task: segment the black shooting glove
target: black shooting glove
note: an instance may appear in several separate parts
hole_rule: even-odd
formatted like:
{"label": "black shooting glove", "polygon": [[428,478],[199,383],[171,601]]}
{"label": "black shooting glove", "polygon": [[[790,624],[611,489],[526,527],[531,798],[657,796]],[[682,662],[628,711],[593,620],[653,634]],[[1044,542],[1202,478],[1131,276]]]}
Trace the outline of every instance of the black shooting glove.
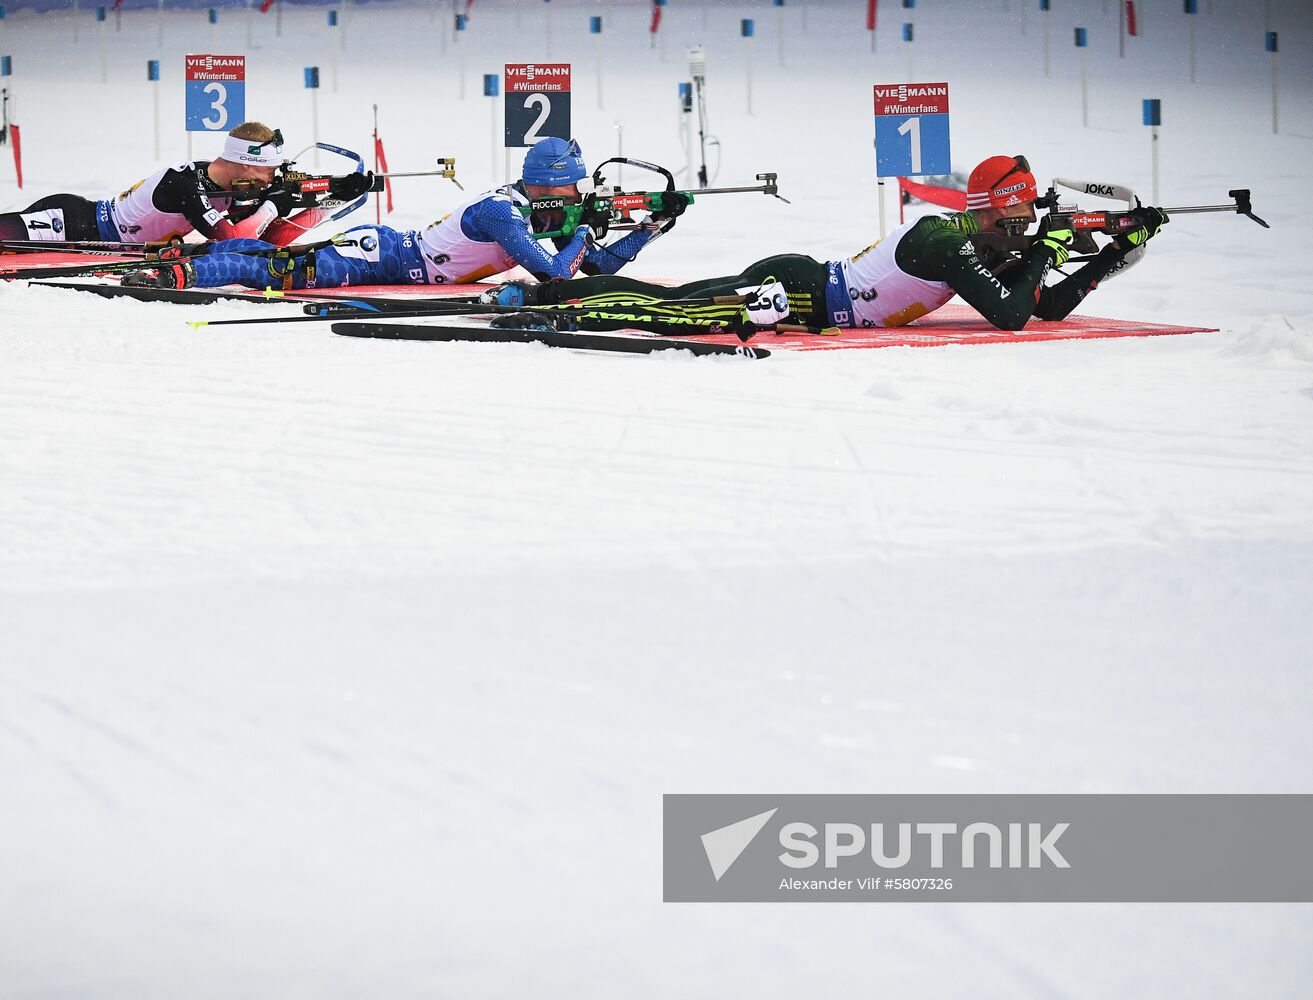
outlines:
{"label": "black shooting glove", "polygon": [[297,209],[306,207],[305,196],[297,192],[279,188],[271,190],[265,194],[265,202],[273,205],[279,217],[286,217]]}
{"label": "black shooting glove", "polygon": [[330,189],[332,195],[345,201],[351,201],[373,190],[375,185],[375,176],[373,172],[358,172],[333,178]]}
{"label": "black shooting glove", "polygon": [[661,192],[662,207],[651,215],[651,221],[662,224],[663,230],[668,230],[674,226],[676,219],[684,213],[691,201],[689,196],[681,192]]}
{"label": "black shooting glove", "polygon": [[611,215],[609,207],[599,205],[596,193],[589,193],[584,199],[582,205],[581,225],[585,225],[589,227],[594,237],[600,239],[608,233]]}
{"label": "black shooting glove", "polygon": [[1135,228],[1119,234],[1113,238],[1112,242],[1118,249],[1127,251],[1143,245],[1160,231],[1161,227],[1170,220],[1167,215],[1161,208],[1138,206],[1128,213],[1140,224]]}
{"label": "black shooting glove", "polygon": [[226,215],[229,222],[235,223],[247,218],[257,210],[264,200],[264,189],[255,182],[238,180],[233,183],[233,193],[230,198],[229,205]]}

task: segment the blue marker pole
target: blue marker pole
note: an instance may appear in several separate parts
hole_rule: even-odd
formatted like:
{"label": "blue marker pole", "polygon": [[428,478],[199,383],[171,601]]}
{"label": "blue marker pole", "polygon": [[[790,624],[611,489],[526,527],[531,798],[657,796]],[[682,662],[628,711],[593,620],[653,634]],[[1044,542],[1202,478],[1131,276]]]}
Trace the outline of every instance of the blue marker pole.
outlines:
{"label": "blue marker pole", "polygon": [[498,99],[499,95],[499,78],[497,74],[485,73],[482,78],[483,86],[483,96],[491,98],[490,103],[490,156],[489,177],[495,177],[497,164],[497,141],[499,130],[498,126],[497,111],[501,103]]}
{"label": "blue marker pole", "polygon": [[326,13],[326,20],[328,32],[328,45],[330,56],[332,91],[335,95],[338,91],[338,52],[337,35],[339,31],[339,12],[335,9],[329,9]]}
{"label": "blue marker pole", "polygon": [[218,10],[214,7],[208,8],[208,22],[211,26],[211,52],[218,51],[218,41],[217,37],[218,31]]}
{"label": "blue marker pole", "polygon": [[155,85],[151,87],[152,92],[153,112],[154,160],[158,161],[160,157],[160,128],[159,95],[160,65],[159,60],[148,60],[147,69],[147,80]]}
{"label": "blue marker pole", "polygon": [[1158,130],[1161,124],[1161,101],[1157,99],[1144,99],[1143,104],[1143,123],[1151,129],[1152,189],[1152,204],[1160,204],[1159,189],[1159,134]]}
{"label": "blue marker pole", "polygon": [[1042,26],[1043,64],[1044,75],[1046,79],[1050,76],[1049,16],[1047,16],[1050,11],[1050,0],[1039,0],[1039,8]]}
{"label": "blue marker pole", "polygon": [[[304,81],[306,89],[310,90],[311,102],[312,141],[317,143],[319,134],[318,127],[318,107],[317,96],[320,85],[320,75],[318,66],[313,66],[304,68]],[[317,145],[312,155],[314,168],[317,172],[319,168],[319,150]]]}
{"label": "blue marker pole", "polygon": [[597,15],[589,17],[589,32],[594,36],[595,46],[597,85],[597,95],[598,109],[602,110],[604,106],[603,101],[603,57],[602,38],[603,22],[602,17]]}
{"label": "blue marker pole", "polygon": [[746,114],[753,115],[752,104],[752,94],[753,82],[752,78],[753,58],[753,39],[755,32],[754,20],[750,18],[743,18],[740,27],[741,37],[745,39],[746,57]]}
{"label": "blue marker pole", "polygon": [[1274,134],[1278,134],[1278,86],[1279,82],[1278,67],[1278,32],[1268,30],[1265,34],[1265,50],[1271,54],[1272,82],[1272,126]]}
{"label": "blue marker pole", "polygon": [[1184,14],[1188,16],[1190,82],[1196,82],[1196,28],[1197,0],[1184,0]]}
{"label": "blue marker pole", "polygon": [[107,12],[105,6],[97,6],[96,11],[96,19],[100,26],[102,83],[107,83]]}
{"label": "blue marker pole", "polygon": [[694,97],[693,84],[689,82],[680,82],[678,86],[680,131],[684,148],[686,153],[685,184],[691,187],[695,177],[692,122],[694,107]]}
{"label": "blue marker pole", "polygon": [[[13,71],[12,55],[0,55],[0,80],[3,84],[0,88],[0,103],[6,113],[10,112],[14,98],[13,90],[9,80]],[[18,177],[18,185],[21,189],[21,177]],[[16,161],[16,175],[20,169]]]}
{"label": "blue marker pole", "polygon": [[1079,51],[1082,104],[1082,125],[1088,128],[1088,91],[1087,68],[1087,49],[1088,43],[1087,28],[1077,26],[1074,30],[1075,40],[1075,45]]}
{"label": "blue marker pole", "polygon": [[906,13],[907,20],[903,25],[903,40],[906,46],[907,62],[907,82],[911,83],[914,79],[913,57],[914,29],[914,11],[916,7],[916,0],[902,0],[902,6]]}
{"label": "blue marker pole", "polygon": [[773,0],[773,4],[777,11],[778,59],[781,67],[785,67],[785,39],[786,35],[784,6],[785,8],[785,0]]}
{"label": "blue marker pole", "polygon": [[467,18],[462,12],[454,15],[454,41],[458,54],[459,92],[459,98],[463,101],[466,97],[466,79],[467,73],[466,46],[463,41],[467,27]]}

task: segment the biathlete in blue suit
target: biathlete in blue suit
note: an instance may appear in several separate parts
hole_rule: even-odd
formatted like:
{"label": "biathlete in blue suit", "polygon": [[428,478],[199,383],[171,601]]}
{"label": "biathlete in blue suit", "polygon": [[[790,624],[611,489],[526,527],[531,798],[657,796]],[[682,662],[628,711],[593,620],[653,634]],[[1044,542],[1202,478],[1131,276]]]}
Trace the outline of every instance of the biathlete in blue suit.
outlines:
{"label": "biathlete in blue suit", "polygon": [[123,276],[124,285],[175,289],[239,284],[254,288],[300,289],[385,284],[436,284],[473,282],[521,266],[539,280],[570,277],[579,272],[590,275],[614,274],[661,234],[669,230],[687,205],[684,199],[667,197],[663,211],[654,213],[636,229],[607,246],[597,241],[609,218],[600,210],[588,212],[572,237],[554,239],[554,252],[533,236],[560,227],[561,213],[528,213],[522,210],[539,198],[560,197],[575,205],[583,199],[578,185],[588,174],[578,143],[550,137],[529,148],[519,182],[482,193],[423,230],[399,231],[383,226],[359,226],[334,237],[330,244],[295,256],[258,240],[228,240],[215,243],[206,255],[133,271]]}

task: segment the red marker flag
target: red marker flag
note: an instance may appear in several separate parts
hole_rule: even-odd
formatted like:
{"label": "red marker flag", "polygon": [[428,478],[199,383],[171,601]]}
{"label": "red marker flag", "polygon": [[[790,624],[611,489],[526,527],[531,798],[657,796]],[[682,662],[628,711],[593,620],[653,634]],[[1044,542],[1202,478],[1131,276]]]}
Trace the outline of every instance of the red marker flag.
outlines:
{"label": "red marker flag", "polygon": [[657,0],[653,0],[652,7],[652,14],[650,24],[650,33],[654,35],[658,33],[662,16],[663,4]]}
{"label": "red marker flag", "polygon": [[1137,36],[1137,24],[1134,0],[1125,0],[1126,14],[1127,33],[1133,37]]}
{"label": "red marker flag", "polygon": [[17,186],[20,190],[23,186],[23,179],[21,157],[21,136],[20,127],[16,124],[10,124],[9,130],[12,141],[13,152],[16,172]]}
{"label": "red marker flag", "polygon": [[900,176],[898,182],[901,190],[922,201],[959,212],[966,211],[966,192],[958,189],[942,187],[920,183]]}
{"label": "red marker flag", "polygon": [[275,0],[262,0],[262,1],[258,9],[260,13],[267,13],[274,4]]}
{"label": "red marker flag", "polygon": [[866,27],[868,31],[875,31],[877,24],[877,0],[868,0],[867,7]]}
{"label": "red marker flag", "polygon": [[[388,167],[381,137],[375,136],[375,157],[381,173],[388,173]],[[393,210],[393,199],[390,178],[385,178],[384,182],[387,206],[386,211],[390,214]]]}

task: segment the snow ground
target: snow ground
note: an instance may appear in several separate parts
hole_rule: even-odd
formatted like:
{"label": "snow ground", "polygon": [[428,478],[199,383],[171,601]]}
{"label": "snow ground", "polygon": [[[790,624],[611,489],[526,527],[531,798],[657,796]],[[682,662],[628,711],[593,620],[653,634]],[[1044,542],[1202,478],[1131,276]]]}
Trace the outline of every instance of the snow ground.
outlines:
{"label": "snow ground", "polygon": [[[1282,43],[1282,135],[1271,134],[1260,2],[1199,14],[1199,84],[1189,86],[1177,13],[1143,4],[1144,33],[1121,63],[1101,3],[1053,16],[1051,78],[1043,76],[1036,12],[1020,36],[1018,3],[918,4],[916,77],[950,80],[958,168],[996,152],[1027,152],[1042,176],[1084,174],[1150,186],[1142,97],[1163,98],[1163,202],[1212,203],[1247,185],[1271,231],[1228,217],[1174,219],[1143,264],[1090,298],[1088,313],[1221,327],[1183,338],[776,355],[767,361],[578,355],[538,347],[364,343],[309,329],[191,330],[184,321],[255,313],[242,303],[197,310],[86,298],[21,285],[0,287],[0,910],[0,996],[14,997],[293,996],[770,996],[839,990],[956,996],[1286,996],[1309,977],[1309,906],[672,906],[659,902],[662,792],[1309,792],[1313,572],[1313,317],[1300,195],[1310,180],[1310,34],[1293,4],[1271,4]],[[876,238],[869,86],[906,74],[895,13],[885,13],[874,69],[858,4],[813,5],[778,71],[773,8],[713,7],[708,14],[709,110],[725,154],[719,184],[775,169],[793,206],[749,197],[703,201],[634,273],[701,277],[783,249],[843,256]],[[490,101],[474,97],[479,73],[548,55],[536,8],[479,1],[468,40],[468,100],[458,99],[458,59],[433,62],[429,12],[404,5],[350,10],[337,94],[320,93],[323,138],[365,150],[375,102],[393,169],[423,169],[435,155],[456,155],[467,187],[488,182]],[[28,187],[0,168],[0,206],[62,189],[100,196],[143,174],[152,160],[150,93],[140,63],[158,55],[153,14],[125,16],[103,87],[93,21],[73,49],[66,20],[16,12],[0,27],[0,49],[13,52]],[[577,23],[603,5],[553,3],[553,54],[576,64],[575,132],[593,160],[615,149],[680,164],[674,97],[685,40],[702,35],[702,9],[671,3],[666,59],[647,45],[643,4],[607,5],[606,112],[596,111],[593,44]],[[326,59],[322,11],[294,9],[252,55],[249,112],[309,141],[301,66]],[[211,27],[196,12],[167,17],[162,118],[181,119],[178,52],[209,49]],[[420,226],[456,203],[454,190],[418,181],[399,191],[395,226]],[[1091,29],[1091,126],[1082,130],[1070,27],[1082,16]],[[738,18],[758,16],[753,116],[747,116]],[[218,38],[242,49],[244,22],[224,17]]]}

